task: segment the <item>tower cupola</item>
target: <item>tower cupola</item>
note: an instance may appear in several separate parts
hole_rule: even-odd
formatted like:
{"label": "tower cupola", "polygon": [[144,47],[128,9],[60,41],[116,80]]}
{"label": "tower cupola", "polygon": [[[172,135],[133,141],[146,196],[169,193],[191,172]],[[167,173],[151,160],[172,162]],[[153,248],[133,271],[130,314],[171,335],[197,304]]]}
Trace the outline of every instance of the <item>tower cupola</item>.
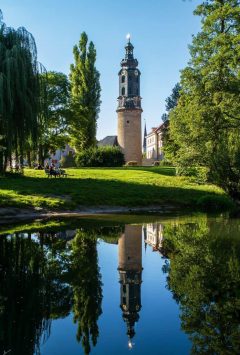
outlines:
{"label": "tower cupola", "polygon": [[118,106],[118,110],[124,108],[141,109],[140,85],[140,75],[141,75],[140,71],[137,67],[139,62],[134,57],[134,52],[133,54],[134,47],[130,41],[130,36],[128,42],[125,47],[125,58],[121,61],[121,65],[122,69],[119,72],[119,91]]}
{"label": "tower cupola", "polygon": [[130,35],[127,35],[128,41],[125,47],[125,56],[121,63],[121,68],[118,74],[119,78],[119,91],[117,112],[118,114],[118,143],[124,154],[125,160],[126,162],[131,161],[136,161],[140,166],[142,162],[141,133],[141,114],[142,112],[140,90],[140,79],[141,73],[138,67],[138,62],[136,58],[134,58],[134,47],[130,40]]}

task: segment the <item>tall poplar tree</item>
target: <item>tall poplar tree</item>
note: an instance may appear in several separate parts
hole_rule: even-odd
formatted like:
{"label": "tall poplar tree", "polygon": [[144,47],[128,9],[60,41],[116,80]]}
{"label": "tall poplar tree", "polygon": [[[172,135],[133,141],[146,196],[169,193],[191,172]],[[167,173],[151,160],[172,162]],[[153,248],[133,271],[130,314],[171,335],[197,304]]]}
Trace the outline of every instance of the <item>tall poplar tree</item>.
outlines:
{"label": "tall poplar tree", "polygon": [[170,131],[171,137],[179,147],[176,162],[181,165],[203,165],[208,167],[212,181],[220,185],[235,199],[240,199],[240,87],[240,41],[240,0],[207,0],[197,7],[195,14],[202,17],[202,31],[195,36],[190,48],[191,60],[188,67],[183,70],[181,80],[181,95],[177,107],[170,113]]}
{"label": "tall poplar tree", "polygon": [[73,51],[75,63],[71,65],[70,70],[71,98],[71,108],[72,112],[71,127],[70,131],[71,135],[72,144],[78,152],[79,151],[88,148],[96,144],[96,139],[97,121],[101,103],[100,98],[101,87],[99,79],[100,75],[95,66],[96,60],[96,50],[93,42],[88,43],[87,33],[83,32],[80,38],[79,44],[74,46]]}

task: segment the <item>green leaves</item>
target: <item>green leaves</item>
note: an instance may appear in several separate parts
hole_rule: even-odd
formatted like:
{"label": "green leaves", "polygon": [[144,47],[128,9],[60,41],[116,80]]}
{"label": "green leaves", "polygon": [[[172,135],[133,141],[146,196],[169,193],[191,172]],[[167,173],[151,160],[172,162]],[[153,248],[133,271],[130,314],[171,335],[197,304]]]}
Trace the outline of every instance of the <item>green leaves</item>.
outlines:
{"label": "green leaves", "polygon": [[94,45],[91,41],[88,45],[88,38],[85,32],[82,32],[78,47],[76,45],[73,50],[75,63],[71,65],[70,70],[71,96],[71,113],[72,111],[70,126],[71,141],[76,150],[79,151],[96,145],[96,136],[97,122],[100,106],[100,91],[101,91],[99,79],[100,75],[95,66],[96,58],[96,50]]}
{"label": "green leaves", "polygon": [[68,127],[70,119],[70,85],[67,76],[60,72],[52,71],[41,75],[42,91],[42,98],[44,102],[43,108],[38,122],[39,126],[39,145],[38,149],[42,165],[44,160],[50,151],[54,152],[57,148],[63,148],[69,139],[68,132]]}
{"label": "green leaves", "polygon": [[[239,57],[240,43],[239,39],[240,21],[240,6],[237,0],[209,0],[197,7],[195,14],[202,16],[202,31],[194,37],[190,48],[191,60],[188,67],[181,72],[181,95],[176,108],[170,114],[170,138],[177,144],[179,148],[175,156],[175,163],[179,165],[204,165],[209,168],[213,181],[220,185],[233,197],[238,199],[240,195],[239,187],[235,182],[240,179],[240,169],[239,160],[235,158],[238,153],[240,126],[240,102],[239,98],[240,90],[240,70]],[[233,147],[233,139],[235,143]]]}
{"label": "green leaves", "polygon": [[6,27],[1,19],[0,40],[0,132],[4,137],[3,144],[6,148],[0,158],[0,171],[4,170],[8,164],[12,164],[13,157],[18,162],[23,163],[23,158],[26,151],[26,147],[29,141],[36,142],[37,138],[37,118],[39,106],[40,87],[39,86],[39,70],[37,60],[37,54],[36,45],[33,36],[23,28],[15,29]]}

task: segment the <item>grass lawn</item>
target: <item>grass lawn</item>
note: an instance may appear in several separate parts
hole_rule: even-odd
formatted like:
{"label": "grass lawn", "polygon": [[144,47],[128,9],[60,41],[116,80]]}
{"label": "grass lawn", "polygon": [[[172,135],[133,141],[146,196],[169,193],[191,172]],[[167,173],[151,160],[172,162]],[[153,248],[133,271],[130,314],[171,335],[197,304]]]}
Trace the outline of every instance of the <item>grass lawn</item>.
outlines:
{"label": "grass lawn", "polygon": [[9,206],[18,207],[42,207],[60,210],[94,206],[127,206],[131,207],[146,206],[156,206],[164,204],[168,204],[176,206],[180,208],[190,208],[196,210],[201,210],[207,207],[212,207],[212,209],[219,209],[230,208],[231,202],[221,189],[213,185],[199,185],[193,182],[188,177],[176,177],[174,168],[168,167],[151,167],[131,168],[98,168],[66,169],[68,174],[68,178],[49,178],[45,176],[45,172],[31,169],[25,169],[25,174],[21,177],[4,177],[0,178],[0,207],[5,207]]}

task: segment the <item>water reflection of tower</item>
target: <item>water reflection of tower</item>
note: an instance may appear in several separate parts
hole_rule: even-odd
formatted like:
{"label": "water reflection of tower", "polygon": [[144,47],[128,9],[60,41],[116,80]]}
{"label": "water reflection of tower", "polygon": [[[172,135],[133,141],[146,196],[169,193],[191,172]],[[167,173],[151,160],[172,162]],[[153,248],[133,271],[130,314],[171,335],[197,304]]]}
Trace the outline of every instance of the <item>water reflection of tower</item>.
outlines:
{"label": "water reflection of tower", "polygon": [[135,333],[134,327],[136,322],[139,320],[139,312],[141,308],[141,294],[142,272],[142,227],[135,225],[126,225],[124,235],[123,233],[119,240],[119,271],[121,290],[120,288],[121,293],[120,297],[121,307],[123,314],[123,318],[127,325],[127,334],[129,338],[129,347],[132,348],[132,343],[131,339],[134,337]]}

